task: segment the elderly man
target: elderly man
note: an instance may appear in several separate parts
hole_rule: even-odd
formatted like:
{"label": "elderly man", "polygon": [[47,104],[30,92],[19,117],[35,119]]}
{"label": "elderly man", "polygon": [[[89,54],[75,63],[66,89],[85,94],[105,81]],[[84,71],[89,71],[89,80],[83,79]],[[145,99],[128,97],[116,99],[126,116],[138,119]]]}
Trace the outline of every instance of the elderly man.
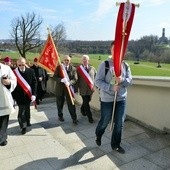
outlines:
{"label": "elderly man", "polygon": [[19,108],[18,117],[19,124],[22,130],[21,133],[25,135],[27,126],[31,126],[30,119],[30,103],[35,101],[36,99],[36,91],[37,83],[34,71],[33,69],[26,67],[26,62],[25,58],[20,57],[17,61],[17,66],[18,66],[14,71],[15,74],[17,78],[17,86],[15,90],[13,92],[13,97],[16,101],[18,105]]}
{"label": "elderly man", "polygon": [[[70,99],[70,98],[67,87],[68,87],[75,84],[77,80],[77,75],[76,68],[71,65],[71,60],[70,56],[66,55],[63,59],[63,64],[62,64],[58,66],[57,67],[54,74],[54,78],[56,82],[56,102],[58,111],[58,115],[59,121],[64,121],[63,114],[63,107],[65,99],[66,98],[67,103],[70,114],[74,124],[76,125],[78,121],[77,120],[76,110],[75,105],[73,105]],[[64,78],[62,74],[62,73],[64,73]]]}
{"label": "elderly man", "polygon": [[0,80],[1,78],[0,87],[0,100],[1,98],[0,107],[0,146],[5,146],[7,143],[7,130],[9,118],[9,114],[15,111],[15,110],[13,107],[13,100],[11,94],[11,92],[15,89],[17,82],[16,78],[13,72],[10,67],[1,63],[0,64]]}
{"label": "elderly man", "polygon": [[77,84],[79,89],[79,92],[82,98],[83,103],[82,101],[81,112],[83,116],[86,116],[87,114],[88,120],[91,123],[93,123],[94,120],[93,119],[92,114],[89,103],[90,103],[92,96],[92,95],[94,91],[94,81],[96,73],[96,71],[94,67],[90,65],[89,60],[89,56],[87,55],[83,55],[82,58],[82,65],[80,65],[77,69],[78,76],[78,80]]}

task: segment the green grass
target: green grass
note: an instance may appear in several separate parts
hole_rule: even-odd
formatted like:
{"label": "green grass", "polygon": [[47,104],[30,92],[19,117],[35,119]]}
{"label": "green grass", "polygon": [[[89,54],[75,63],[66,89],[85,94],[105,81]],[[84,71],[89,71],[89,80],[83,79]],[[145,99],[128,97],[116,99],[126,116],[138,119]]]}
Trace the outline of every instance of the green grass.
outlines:
{"label": "green grass", "polygon": [[[145,62],[140,62],[140,64],[134,64],[134,61],[126,61],[130,66],[131,67],[132,75],[139,76],[157,76],[170,77],[170,64],[165,64],[161,63],[161,68],[159,68],[157,67],[157,63]],[[94,66],[97,70],[100,63],[108,58],[108,55],[94,54],[89,54],[90,60],[90,64]],[[6,57],[4,56],[9,56],[13,59],[15,60],[20,56],[19,53],[15,52],[1,52],[2,58]],[[72,62],[75,63],[80,64],[81,62],[81,58],[82,54],[73,54],[72,57]],[[29,62],[33,62],[33,59],[36,57],[40,56],[40,54],[36,53],[27,53],[27,61]],[[99,55],[101,58],[101,60],[99,60]],[[62,57],[64,55],[61,55],[61,59]]]}
{"label": "green grass", "polygon": [[134,62],[132,61],[127,61],[127,64],[128,62],[131,68],[132,75],[145,76],[161,76],[166,77],[170,76],[170,64],[161,64],[161,68],[159,68],[157,67],[157,63],[145,62],[140,62],[140,64],[134,64]]}

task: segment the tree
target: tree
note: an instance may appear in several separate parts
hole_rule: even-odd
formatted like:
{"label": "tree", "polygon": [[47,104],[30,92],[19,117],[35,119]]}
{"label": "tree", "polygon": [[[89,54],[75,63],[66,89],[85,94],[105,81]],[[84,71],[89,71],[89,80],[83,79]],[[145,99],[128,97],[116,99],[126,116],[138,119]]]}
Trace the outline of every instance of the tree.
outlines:
{"label": "tree", "polygon": [[15,40],[15,44],[19,52],[22,57],[26,58],[26,52],[27,52],[42,45],[42,43],[40,39],[40,32],[39,30],[41,25],[43,21],[43,19],[35,14],[34,12],[30,13],[26,13],[26,15],[24,16],[22,15],[19,17],[14,18],[11,23],[11,35],[14,40]]}
{"label": "tree", "polygon": [[57,25],[53,28],[52,29],[52,33],[51,33],[56,47],[58,50],[59,46],[59,43],[63,42],[66,38],[66,30],[63,23],[61,23]]}

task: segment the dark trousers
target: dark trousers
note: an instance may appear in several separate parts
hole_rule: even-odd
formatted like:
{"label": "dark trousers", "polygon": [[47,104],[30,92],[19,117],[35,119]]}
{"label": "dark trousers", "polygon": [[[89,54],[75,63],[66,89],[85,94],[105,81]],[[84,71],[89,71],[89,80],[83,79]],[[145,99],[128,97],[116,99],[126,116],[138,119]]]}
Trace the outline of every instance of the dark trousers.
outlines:
{"label": "dark trousers", "polygon": [[28,126],[26,125],[30,123],[30,103],[27,104],[23,105],[17,105],[19,106],[18,117],[18,121],[21,128],[25,128]]}
{"label": "dark trousers", "polygon": [[75,120],[77,120],[76,110],[75,105],[72,104],[69,96],[65,95],[61,95],[63,96],[56,96],[56,102],[58,111],[58,115],[59,117],[63,117],[63,109],[65,98],[66,98],[68,109],[72,119]]}
{"label": "dark trousers", "polygon": [[47,91],[43,90],[41,83],[42,82],[38,82],[37,90],[37,94],[36,99],[37,104],[39,104],[39,100],[43,100],[42,99],[44,96],[46,92]]}
{"label": "dark trousers", "polygon": [[92,119],[92,114],[90,109],[90,105],[89,104],[91,100],[91,95],[85,95],[81,96],[83,101],[82,104],[81,108],[81,112],[86,114],[88,118],[88,119]]}
{"label": "dark trousers", "polygon": [[9,115],[3,115],[5,116],[0,116],[0,143],[5,142],[7,139],[7,130],[9,119]]}

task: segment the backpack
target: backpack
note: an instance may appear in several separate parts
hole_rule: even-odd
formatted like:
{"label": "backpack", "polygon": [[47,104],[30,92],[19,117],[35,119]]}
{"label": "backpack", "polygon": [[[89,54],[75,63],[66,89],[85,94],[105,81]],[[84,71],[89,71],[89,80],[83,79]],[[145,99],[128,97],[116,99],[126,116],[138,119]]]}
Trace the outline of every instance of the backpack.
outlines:
{"label": "backpack", "polygon": [[105,62],[105,77],[106,75],[109,70],[109,61],[107,60],[103,62]]}
{"label": "backpack", "polygon": [[[109,61],[107,60],[103,61],[105,62],[105,77],[108,72],[110,67],[109,66]],[[128,66],[126,62],[123,61],[124,64],[127,72],[128,69]]]}

